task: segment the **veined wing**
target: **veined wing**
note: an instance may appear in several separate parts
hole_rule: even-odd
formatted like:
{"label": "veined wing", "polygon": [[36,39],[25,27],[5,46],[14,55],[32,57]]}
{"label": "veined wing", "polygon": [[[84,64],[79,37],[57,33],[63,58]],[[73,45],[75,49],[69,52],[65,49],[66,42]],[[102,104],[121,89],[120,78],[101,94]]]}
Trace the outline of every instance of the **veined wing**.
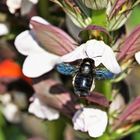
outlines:
{"label": "veined wing", "polygon": [[76,66],[66,63],[61,63],[56,66],[56,70],[60,73],[64,75],[73,75],[77,70]]}
{"label": "veined wing", "polygon": [[115,74],[106,69],[97,69],[96,72],[96,77],[94,77],[98,80],[112,79],[115,75]]}

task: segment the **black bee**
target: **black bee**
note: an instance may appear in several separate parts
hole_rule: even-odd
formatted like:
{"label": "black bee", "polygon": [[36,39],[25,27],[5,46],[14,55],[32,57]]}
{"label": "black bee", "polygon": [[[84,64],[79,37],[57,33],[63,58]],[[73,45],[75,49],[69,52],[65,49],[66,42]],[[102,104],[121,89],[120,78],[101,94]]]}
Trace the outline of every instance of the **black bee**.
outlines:
{"label": "black bee", "polygon": [[73,78],[73,85],[75,94],[79,95],[80,96],[84,96],[88,95],[89,91],[92,91],[93,90],[95,86],[94,85],[94,81],[96,73],[95,70],[94,60],[87,58],[85,59],[84,59],[80,65],[78,70],[74,77]]}
{"label": "black bee", "polygon": [[109,79],[113,77],[115,75],[106,69],[96,69],[95,67],[94,60],[89,58],[85,58],[85,60],[84,58],[78,67],[77,67],[73,65],[65,63],[61,63],[56,66],[57,71],[62,74],[67,75],[73,75],[73,82],[72,82],[74,90],[74,93],[79,96],[85,96],[89,95],[90,91],[92,91],[95,87],[95,79],[100,80],[105,79]]}

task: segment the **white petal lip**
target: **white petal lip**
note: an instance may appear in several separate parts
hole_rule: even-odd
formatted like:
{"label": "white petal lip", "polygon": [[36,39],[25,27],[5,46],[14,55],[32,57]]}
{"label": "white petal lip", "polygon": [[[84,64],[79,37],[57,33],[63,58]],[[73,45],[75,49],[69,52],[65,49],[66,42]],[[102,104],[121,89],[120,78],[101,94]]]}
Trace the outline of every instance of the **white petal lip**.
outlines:
{"label": "white petal lip", "polygon": [[42,53],[40,54],[33,54],[28,56],[25,60],[23,66],[23,72],[26,76],[31,77],[33,78],[38,77],[44,74],[45,73],[46,73],[53,69],[54,65],[58,62],[56,61],[59,60],[58,56],[52,55],[54,54],[44,53],[44,54]]}
{"label": "white petal lip", "polygon": [[28,0],[34,4],[37,4],[38,2],[38,0]]}
{"label": "white petal lip", "polygon": [[20,114],[18,108],[15,104],[11,103],[7,103],[9,104],[6,104],[4,108],[3,107],[2,111],[6,119],[10,122],[14,122],[15,123],[20,122]]}
{"label": "white petal lip", "polygon": [[104,45],[103,41],[91,40],[90,40],[86,42],[85,45],[85,51],[87,55],[87,57],[88,57],[94,60],[95,62],[95,66],[97,66],[101,64],[102,62],[102,57],[105,50],[105,43]]}
{"label": "white petal lip", "polygon": [[79,59],[83,59],[87,57],[84,51],[84,45],[80,45],[82,46],[78,47],[73,51],[61,57],[61,60],[65,62],[71,62]]}
{"label": "white petal lip", "polygon": [[83,108],[82,110],[78,110],[75,114],[72,120],[74,125],[74,129],[76,130],[80,130],[84,132],[88,132],[88,134],[92,137],[99,137],[103,134],[106,129],[108,121],[107,113],[106,112],[99,109],[91,108]]}
{"label": "white petal lip", "polygon": [[54,120],[59,118],[59,112],[56,110],[46,105],[42,104],[40,100],[36,97],[35,96],[34,100],[30,105],[28,111],[33,114],[39,118],[43,119]]}
{"label": "white petal lip", "polygon": [[140,51],[139,51],[135,53],[135,58],[139,65],[140,63]]}
{"label": "white petal lip", "polygon": [[40,47],[42,46],[39,46],[35,39],[33,37],[33,33],[30,31],[27,30],[19,34],[16,38],[14,43],[16,47],[16,48],[21,54],[26,55],[37,53],[44,52],[44,50]]}
{"label": "white petal lip", "polygon": [[[91,137],[99,137],[104,134],[102,133],[105,131],[108,121],[107,115],[106,112],[102,111],[98,109],[95,109],[93,112],[94,114],[90,120],[89,117],[91,116],[87,116],[87,119],[85,119],[85,122],[88,127],[88,132]],[[88,112],[91,110],[87,110],[87,112],[85,112],[85,115],[89,113]]]}
{"label": "white petal lip", "polygon": [[34,78],[35,77],[41,76],[43,74],[53,69],[54,65],[59,62],[59,56],[53,54],[48,52],[41,48],[33,37],[33,36],[32,32],[27,30],[18,35],[15,40],[15,45],[18,51],[22,54],[27,56],[27,57],[24,62],[23,67],[23,72],[26,76]]}
{"label": "white petal lip", "polygon": [[16,9],[18,9],[22,6],[21,5],[22,0],[7,0],[6,3],[9,9],[9,10],[12,14],[15,13]]}
{"label": "white petal lip", "polygon": [[[82,124],[85,124],[84,118],[84,114],[81,113],[81,110],[77,111],[72,119],[72,120],[74,124],[74,128],[75,130],[79,130],[79,127],[82,132],[87,132],[88,131],[87,128]],[[80,117],[79,118],[79,116],[80,116]],[[77,118],[78,118],[78,119],[77,120]]]}
{"label": "white petal lip", "polygon": [[8,34],[9,30],[7,26],[5,25],[7,24],[0,23],[0,36]]}
{"label": "white petal lip", "polygon": [[121,68],[118,63],[116,59],[115,55],[111,48],[106,45],[106,48],[102,57],[102,64],[109,70],[113,73],[117,74],[121,72]]}
{"label": "white petal lip", "polygon": [[121,71],[121,69],[115,57],[115,55],[111,48],[102,41],[98,41],[94,39],[92,40],[90,40],[85,43],[81,45],[73,51],[61,57],[62,61],[67,62],[71,62],[79,59],[83,59],[88,57],[89,58],[93,59],[95,62],[95,66],[97,66],[101,64],[102,63],[107,69],[116,74],[120,73]]}

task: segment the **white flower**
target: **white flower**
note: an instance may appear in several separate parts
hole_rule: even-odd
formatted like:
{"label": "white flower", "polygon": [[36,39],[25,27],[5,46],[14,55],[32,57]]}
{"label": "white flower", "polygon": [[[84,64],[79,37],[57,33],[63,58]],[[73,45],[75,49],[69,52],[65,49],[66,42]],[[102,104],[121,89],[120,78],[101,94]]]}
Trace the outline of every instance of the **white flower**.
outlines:
{"label": "white flower", "polygon": [[21,14],[24,15],[28,13],[28,11],[29,13],[32,7],[34,3],[35,4],[39,1],[37,0],[7,0],[6,3],[8,7],[10,12],[13,14],[15,13],[17,9],[21,9]]}
{"label": "white flower", "polygon": [[[31,77],[36,77],[40,76],[45,73],[53,69],[56,63],[60,62],[60,57],[54,54],[50,53],[43,49],[41,47],[36,40],[35,41],[34,35],[32,31],[26,30],[17,36],[15,40],[15,45],[18,51],[22,54],[27,56],[27,57],[24,62],[23,67],[23,72],[26,76]],[[40,22],[44,24],[48,24],[48,22],[46,22],[41,18],[37,17],[32,18],[35,20],[40,20]],[[30,27],[32,28],[31,24]]]}
{"label": "white flower", "polygon": [[9,10],[12,14],[16,12],[15,11],[21,7],[21,4],[22,0],[7,0],[6,3],[9,9]]}
{"label": "white flower", "polygon": [[2,111],[5,117],[9,122],[13,122],[16,123],[20,122],[21,118],[20,120],[20,113],[17,106],[16,105],[12,103],[9,103],[5,105],[2,109]]}
{"label": "white flower", "polygon": [[74,129],[76,130],[80,130],[84,132],[88,132],[88,134],[92,137],[99,137],[103,134],[106,129],[108,121],[107,113],[106,112],[99,109],[91,108],[84,108],[82,109],[77,111],[74,116],[72,120],[74,125]]}
{"label": "white flower", "polygon": [[37,4],[38,2],[38,0],[28,0],[34,4]]}
{"label": "white flower", "polygon": [[139,65],[140,63],[140,51],[139,51],[135,53],[135,58]]}
{"label": "white flower", "polygon": [[0,36],[8,34],[9,30],[6,24],[0,23]]}
{"label": "white flower", "polygon": [[75,60],[87,58],[88,57],[94,60],[95,62],[95,66],[99,66],[102,63],[106,68],[112,72],[117,74],[121,72],[121,69],[115,57],[115,55],[112,49],[102,41],[98,41],[94,39],[93,39],[91,40],[90,40],[76,48],[75,50],[65,55],[62,58],[61,57],[62,61],[67,62],[75,61]]}
{"label": "white flower", "polygon": [[1,101],[3,105],[5,105],[11,102],[12,100],[12,98],[10,94],[9,93],[5,93],[5,94],[0,95],[0,101]]}
{"label": "white flower", "polygon": [[46,105],[45,105],[42,103],[41,102],[36,96],[34,99],[34,100],[30,105],[28,111],[33,114],[39,118],[43,119],[54,120],[59,118],[59,112],[56,110]]}

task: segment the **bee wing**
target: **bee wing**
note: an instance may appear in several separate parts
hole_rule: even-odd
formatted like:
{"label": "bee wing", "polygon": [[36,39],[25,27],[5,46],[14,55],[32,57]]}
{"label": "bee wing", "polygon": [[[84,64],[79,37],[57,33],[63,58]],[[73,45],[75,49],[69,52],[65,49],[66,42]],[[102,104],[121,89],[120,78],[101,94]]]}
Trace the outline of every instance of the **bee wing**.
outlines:
{"label": "bee wing", "polygon": [[96,78],[95,76],[96,80],[101,80],[110,79],[114,77],[114,74],[113,73],[106,69],[97,69],[96,72]]}
{"label": "bee wing", "polygon": [[66,63],[61,63],[56,65],[56,70],[60,73],[64,75],[73,75],[77,70],[76,66],[71,65]]}

